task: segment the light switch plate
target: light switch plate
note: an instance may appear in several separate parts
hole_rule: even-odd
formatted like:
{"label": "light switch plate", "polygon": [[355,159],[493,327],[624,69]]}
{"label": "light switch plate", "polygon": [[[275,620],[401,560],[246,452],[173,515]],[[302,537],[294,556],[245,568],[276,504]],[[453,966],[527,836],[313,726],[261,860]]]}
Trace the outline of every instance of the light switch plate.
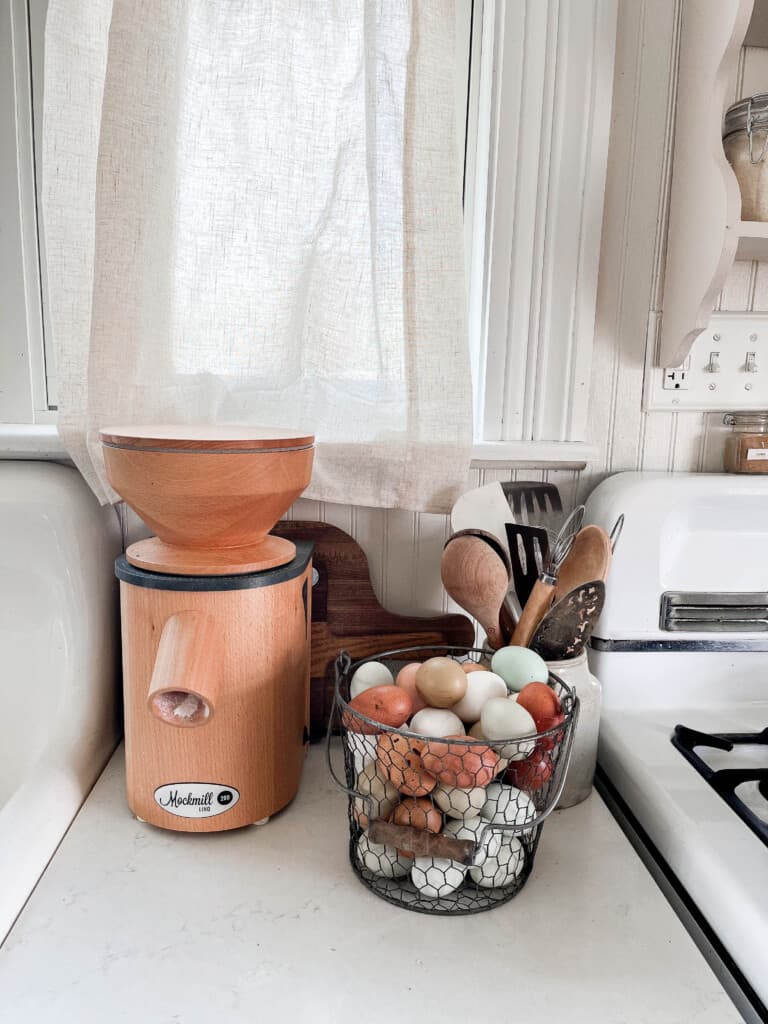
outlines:
{"label": "light switch plate", "polygon": [[[646,366],[644,394],[644,407],[650,411],[658,411],[768,409],[768,314],[740,313],[714,313],[706,330],[699,335],[692,346],[682,374],[682,388],[669,387],[673,368],[661,368],[649,362]],[[655,352],[654,338],[649,338],[649,352]],[[650,326],[655,329],[659,322],[653,317]]]}

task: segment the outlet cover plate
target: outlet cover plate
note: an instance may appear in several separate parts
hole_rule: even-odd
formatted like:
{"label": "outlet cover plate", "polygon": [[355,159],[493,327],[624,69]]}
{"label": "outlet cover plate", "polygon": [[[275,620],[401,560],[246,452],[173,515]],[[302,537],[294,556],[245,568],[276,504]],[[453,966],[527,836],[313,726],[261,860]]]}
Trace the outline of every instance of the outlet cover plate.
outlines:
{"label": "outlet cover plate", "polygon": [[[644,406],[649,411],[687,411],[768,409],[768,314],[740,313],[713,313],[706,330],[694,340],[687,361],[684,388],[673,390],[663,387],[670,368],[657,367],[649,358],[645,373]],[[745,370],[749,353],[754,353],[755,373]],[[713,353],[718,353],[719,372],[710,372]],[[660,320],[654,315],[649,325],[654,335]],[[655,353],[655,336],[649,338],[648,353]]]}

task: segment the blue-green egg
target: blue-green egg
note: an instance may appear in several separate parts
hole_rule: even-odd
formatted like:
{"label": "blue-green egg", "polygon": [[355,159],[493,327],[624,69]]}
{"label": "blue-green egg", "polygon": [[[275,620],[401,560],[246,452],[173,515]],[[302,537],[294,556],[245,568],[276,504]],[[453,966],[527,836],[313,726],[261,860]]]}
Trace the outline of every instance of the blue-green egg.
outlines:
{"label": "blue-green egg", "polygon": [[493,654],[491,665],[492,671],[503,678],[510,691],[518,692],[527,684],[534,681],[547,682],[549,673],[545,661],[535,652],[527,648],[516,646],[502,647]]}

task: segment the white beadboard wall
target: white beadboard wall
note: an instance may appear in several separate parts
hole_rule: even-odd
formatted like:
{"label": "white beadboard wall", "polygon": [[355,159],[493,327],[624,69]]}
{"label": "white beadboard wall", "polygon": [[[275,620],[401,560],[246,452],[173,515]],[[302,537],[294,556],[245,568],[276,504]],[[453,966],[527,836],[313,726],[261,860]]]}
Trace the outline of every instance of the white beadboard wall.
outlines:
{"label": "white beadboard wall", "polygon": [[[675,60],[679,28],[680,3],[667,0],[620,0],[611,142],[606,193],[591,391],[589,439],[601,448],[601,457],[580,476],[579,495],[583,498],[604,475],[624,470],[689,471],[720,471],[725,427],[720,413],[682,412],[646,412],[641,408],[648,322],[659,311],[662,289],[675,88]],[[768,312],[768,264],[736,262],[719,299],[718,310]],[[768,51],[746,46],[742,51],[738,79],[734,84],[733,99],[768,90]]]}

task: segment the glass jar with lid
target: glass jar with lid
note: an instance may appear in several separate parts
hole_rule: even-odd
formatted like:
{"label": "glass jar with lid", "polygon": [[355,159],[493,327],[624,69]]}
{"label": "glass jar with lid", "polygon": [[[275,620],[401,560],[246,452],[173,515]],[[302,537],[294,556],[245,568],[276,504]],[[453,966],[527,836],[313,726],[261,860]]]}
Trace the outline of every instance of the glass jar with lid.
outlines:
{"label": "glass jar with lid", "polygon": [[725,414],[723,423],[732,427],[732,432],[726,437],[724,456],[724,467],[726,472],[745,473],[768,473],[768,411],[744,411]]}
{"label": "glass jar with lid", "polygon": [[726,157],[733,169],[740,188],[742,203],[741,220],[768,222],[768,92],[741,99],[726,110],[723,128],[723,144]]}

